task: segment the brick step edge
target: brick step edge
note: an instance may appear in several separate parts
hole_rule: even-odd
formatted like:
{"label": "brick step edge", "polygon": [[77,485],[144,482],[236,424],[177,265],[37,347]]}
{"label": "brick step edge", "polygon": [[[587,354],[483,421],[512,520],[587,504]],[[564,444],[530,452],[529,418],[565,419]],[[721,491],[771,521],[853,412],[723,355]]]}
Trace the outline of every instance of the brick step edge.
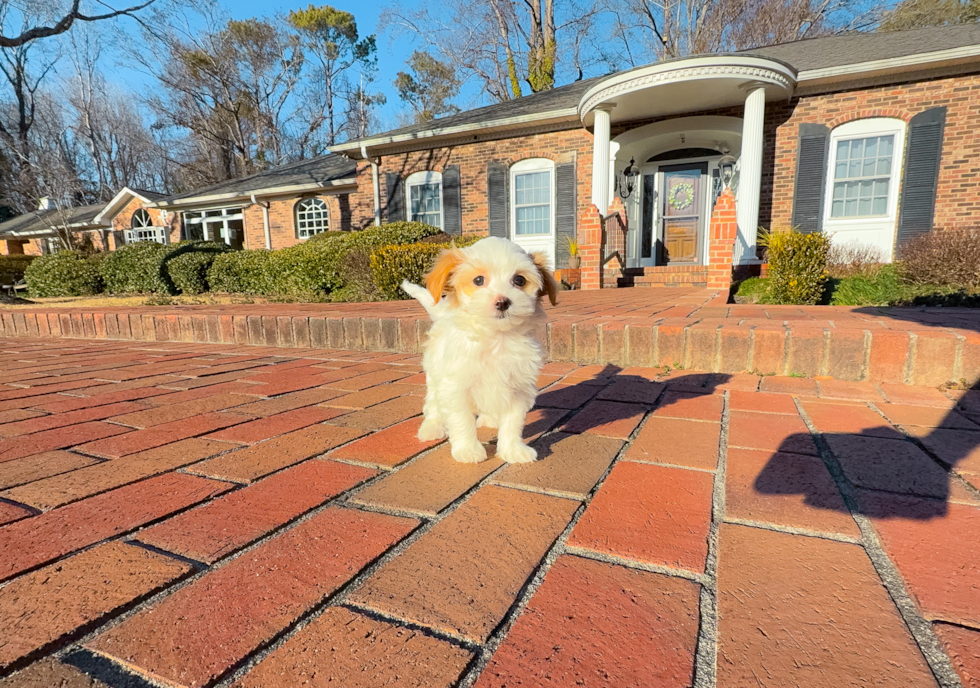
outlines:
{"label": "brick step edge", "polygon": [[[593,318],[586,321],[556,320],[547,324],[546,343],[550,360],[619,366],[670,367],[722,373],[748,372],[765,375],[828,376],[836,379],[934,386],[956,381],[971,386],[980,381],[980,333],[841,329],[800,326],[719,325],[696,322],[668,324],[645,321],[630,323],[620,320],[605,322]],[[414,317],[396,318],[219,315],[92,312],[39,312],[7,310],[0,314],[1,334],[6,337],[62,337],[105,340],[182,342],[406,353],[420,353],[431,322]]]}

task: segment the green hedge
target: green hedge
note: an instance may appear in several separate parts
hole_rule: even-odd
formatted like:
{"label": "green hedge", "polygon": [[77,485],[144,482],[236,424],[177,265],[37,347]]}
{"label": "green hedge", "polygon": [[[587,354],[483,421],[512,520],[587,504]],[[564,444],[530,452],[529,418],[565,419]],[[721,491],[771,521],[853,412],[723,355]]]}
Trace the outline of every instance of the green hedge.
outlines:
{"label": "green hedge", "polygon": [[0,256],[0,284],[9,285],[24,279],[25,270],[36,257],[25,255],[8,255],[4,256]]}
{"label": "green hedge", "polygon": [[92,295],[102,291],[102,282],[99,265],[102,256],[88,258],[75,251],[61,251],[53,254],[38,257],[27,266],[24,277],[30,295],[36,298]]}
{"label": "green hedge", "polygon": [[374,283],[386,300],[405,299],[409,297],[400,288],[400,284],[406,279],[416,284],[421,284],[438,254],[443,250],[452,247],[463,247],[471,245],[484,237],[465,237],[448,244],[417,243],[382,247],[374,252],[371,257],[371,266]]}
{"label": "green hedge", "polygon": [[800,233],[793,231],[772,232],[768,239],[769,281],[767,301],[774,304],[790,304],[813,305],[818,303],[822,298],[827,277],[826,267],[830,244],[830,238],[822,233]]}
{"label": "green hedge", "polygon": [[218,256],[229,252],[233,250],[224,243],[208,242],[184,242],[180,250],[172,254],[166,264],[166,269],[174,286],[182,294],[199,294],[209,291],[208,273],[213,263]]}
{"label": "green hedge", "polygon": [[232,249],[221,243],[196,241],[185,241],[169,245],[152,242],[140,242],[126,245],[109,254],[102,263],[101,272],[107,292],[115,294],[138,293],[176,294],[180,292],[194,294],[208,290],[207,274],[215,258]]}
{"label": "green hedge", "polygon": [[270,294],[273,290],[268,278],[269,272],[268,267],[274,253],[266,250],[244,250],[217,255],[208,272],[207,279],[212,291],[249,294]]}

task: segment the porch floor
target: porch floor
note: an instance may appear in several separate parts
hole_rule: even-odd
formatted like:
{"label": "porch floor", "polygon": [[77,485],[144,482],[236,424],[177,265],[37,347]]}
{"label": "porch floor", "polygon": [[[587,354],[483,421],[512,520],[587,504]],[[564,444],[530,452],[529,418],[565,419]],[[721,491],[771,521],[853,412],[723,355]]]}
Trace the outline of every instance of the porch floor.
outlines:
{"label": "porch floor", "polygon": [[[714,372],[745,372],[813,377],[827,376],[842,380],[931,385],[980,379],[980,310],[944,308],[886,308],[762,306],[729,304],[719,292],[690,287],[658,287],[561,292],[558,306],[547,308],[549,320],[545,337],[550,360],[695,369]],[[93,339],[200,342],[307,349],[340,349],[418,354],[430,323],[421,307],[413,301],[345,304],[245,304],[73,309],[26,306],[0,308],[3,336],[66,337]]]}

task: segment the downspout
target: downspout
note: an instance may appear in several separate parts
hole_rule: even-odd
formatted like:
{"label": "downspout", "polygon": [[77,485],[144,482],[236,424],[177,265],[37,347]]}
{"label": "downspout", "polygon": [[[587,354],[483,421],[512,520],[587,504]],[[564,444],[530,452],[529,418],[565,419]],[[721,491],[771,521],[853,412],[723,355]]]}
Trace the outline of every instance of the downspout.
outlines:
{"label": "downspout", "polygon": [[265,243],[265,247],[268,251],[272,249],[271,234],[269,218],[269,213],[270,203],[267,201],[263,203],[258,201],[254,193],[251,196],[251,201],[253,205],[258,205],[262,208],[263,216]]}
{"label": "downspout", "polygon": [[380,226],[381,222],[381,205],[380,196],[379,173],[379,159],[370,159],[365,146],[361,144],[360,151],[363,159],[370,161],[372,172],[373,198],[374,202],[374,226]]}

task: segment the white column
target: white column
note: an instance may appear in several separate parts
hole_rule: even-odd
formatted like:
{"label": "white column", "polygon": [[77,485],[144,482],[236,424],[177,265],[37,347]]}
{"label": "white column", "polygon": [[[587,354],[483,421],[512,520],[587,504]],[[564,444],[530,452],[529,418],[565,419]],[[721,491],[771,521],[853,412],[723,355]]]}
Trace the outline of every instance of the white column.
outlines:
{"label": "white column", "polygon": [[603,215],[607,212],[610,203],[609,186],[610,130],[610,105],[597,107],[594,111],[593,169],[592,180],[592,201]]}
{"label": "white column", "polygon": [[764,137],[765,89],[754,84],[749,87],[749,92],[745,102],[736,206],[738,236],[735,246],[734,264],[739,264],[754,261],[759,217]]}

